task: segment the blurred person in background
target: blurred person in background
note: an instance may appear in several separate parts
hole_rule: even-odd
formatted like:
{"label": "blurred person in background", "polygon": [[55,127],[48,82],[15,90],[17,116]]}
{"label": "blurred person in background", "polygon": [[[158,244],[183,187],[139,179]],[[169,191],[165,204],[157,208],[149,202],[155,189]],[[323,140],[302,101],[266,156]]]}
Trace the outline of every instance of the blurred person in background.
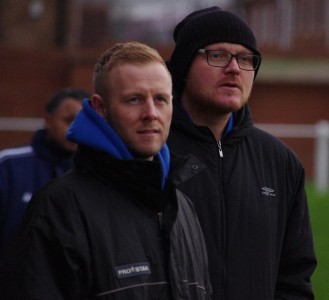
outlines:
{"label": "blurred person in background", "polygon": [[310,278],[316,266],[315,256],[307,200],[304,187],[304,169],[296,155],[284,144],[276,138],[254,126],[248,102],[255,79],[261,63],[261,55],[257,47],[254,34],[248,25],[235,14],[222,10],[218,7],[210,7],[190,14],[177,25],[174,31],[175,48],[168,64],[173,78],[174,100],[174,114],[168,144],[172,152],[181,155],[192,154],[202,161],[208,167],[203,174],[203,179],[196,178],[178,187],[194,201],[207,244],[211,283],[214,291],[213,300],[271,300],[275,299],[298,300],[309,300],[314,299]]}
{"label": "blurred person in background", "polygon": [[71,168],[72,164],[72,157],[77,145],[66,138],[66,131],[76,115],[82,109],[82,100],[89,97],[89,93],[81,89],[66,88],[55,93],[48,101],[46,108],[46,113],[44,119],[44,128],[36,131],[32,140],[31,145],[6,149],[0,151],[0,261],[1,261],[7,245],[21,218],[34,192],[49,181],[61,175]]}
{"label": "blurred person in background", "polygon": [[0,271],[0,296],[7,300],[28,299],[68,300],[103,299],[141,300],[150,299],[181,299],[200,300],[210,299],[211,289],[209,282],[206,248],[200,225],[191,202],[177,189],[177,185],[201,174],[204,168],[194,157],[186,157],[181,160],[171,156],[166,144],[172,116],[172,83],[170,74],[160,54],[154,49],[137,42],[115,44],[102,54],[95,65],[94,78],[94,93],[89,100],[83,101],[83,107],[68,130],[68,138],[78,144],[74,157],[74,166],[71,171],[53,181],[34,194],[17,234],[13,239],[3,267]]}

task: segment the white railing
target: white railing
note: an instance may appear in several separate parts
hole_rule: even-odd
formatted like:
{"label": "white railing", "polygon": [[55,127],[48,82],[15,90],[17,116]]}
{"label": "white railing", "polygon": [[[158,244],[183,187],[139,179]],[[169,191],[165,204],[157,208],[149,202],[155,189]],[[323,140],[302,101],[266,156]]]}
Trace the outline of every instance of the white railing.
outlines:
{"label": "white railing", "polygon": [[44,121],[42,118],[12,118],[0,117],[0,131],[34,131],[38,129],[43,127]]}
{"label": "white railing", "polygon": [[[280,138],[315,138],[314,168],[315,173],[314,176],[314,182],[316,187],[319,192],[326,192],[329,188],[329,121],[325,120],[322,120],[314,125],[296,124],[272,124],[258,123],[257,126],[262,129]],[[39,118],[0,118],[0,131],[33,131],[43,126],[43,119]]]}
{"label": "white railing", "polygon": [[258,127],[263,129],[268,132],[280,138],[315,138],[314,166],[314,180],[315,186],[318,192],[323,193],[329,190],[329,121],[325,120],[322,120],[314,125],[294,124],[257,124]]}

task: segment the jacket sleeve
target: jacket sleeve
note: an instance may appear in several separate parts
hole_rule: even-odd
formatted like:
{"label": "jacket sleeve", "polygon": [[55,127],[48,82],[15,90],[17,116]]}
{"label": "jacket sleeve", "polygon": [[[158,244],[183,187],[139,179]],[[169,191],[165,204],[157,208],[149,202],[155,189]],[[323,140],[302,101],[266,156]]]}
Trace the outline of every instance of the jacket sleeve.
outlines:
{"label": "jacket sleeve", "polygon": [[17,299],[47,299],[51,300],[72,299],[85,299],[85,296],[89,280],[86,276],[91,273],[87,269],[87,264],[81,253],[76,249],[81,249],[74,236],[70,231],[64,229],[71,226],[70,219],[65,216],[68,215],[72,220],[72,213],[68,214],[59,207],[57,207],[45,198],[41,193],[32,199],[18,233],[14,238],[13,242],[10,246],[10,252],[3,265],[0,272],[0,293],[6,300]]}
{"label": "jacket sleeve", "polygon": [[309,214],[306,194],[304,188],[304,171],[301,167],[299,174],[290,211],[290,214],[287,218],[286,230],[282,250],[279,267],[277,283],[275,293],[275,300],[310,300],[314,299],[310,278],[316,266],[316,259],[314,250],[312,234]]}

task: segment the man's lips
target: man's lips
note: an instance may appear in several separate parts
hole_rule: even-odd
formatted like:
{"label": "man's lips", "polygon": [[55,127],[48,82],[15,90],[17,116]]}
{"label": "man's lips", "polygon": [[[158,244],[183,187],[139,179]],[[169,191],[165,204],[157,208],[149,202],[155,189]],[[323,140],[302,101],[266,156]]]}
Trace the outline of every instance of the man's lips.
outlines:
{"label": "man's lips", "polygon": [[234,88],[236,88],[240,89],[239,85],[237,83],[233,82],[226,82],[222,84],[221,83],[221,87]]}
{"label": "man's lips", "polygon": [[156,134],[160,132],[160,130],[156,129],[142,129],[137,131],[139,132],[137,133],[142,134]]}

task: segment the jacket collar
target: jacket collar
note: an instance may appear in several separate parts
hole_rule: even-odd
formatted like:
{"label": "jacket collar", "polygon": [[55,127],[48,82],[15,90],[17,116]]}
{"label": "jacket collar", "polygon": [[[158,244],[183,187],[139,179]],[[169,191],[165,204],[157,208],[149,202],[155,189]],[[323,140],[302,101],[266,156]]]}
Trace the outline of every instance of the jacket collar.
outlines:
{"label": "jacket collar", "polygon": [[[171,127],[175,130],[181,131],[185,134],[189,136],[193,136],[193,138],[205,141],[206,142],[213,142],[214,138],[209,128],[205,126],[199,126],[193,123],[193,122],[182,105],[180,101],[174,101],[174,108],[173,119]],[[236,112],[232,113],[231,117],[226,127],[224,137],[236,136],[238,134],[245,135],[247,132],[253,125],[252,117],[248,103]]]}
{"label": "jacket collar", "polygon": [[[129,160],[121,160],[111,157],[105,153],[79,145],[74,157],[74,161],[77,169],[84,173],[88,173],[123,193],[131,196],[131,199],[136,200],[145,206],[161,211],[165,204],[168,198],[168,194],[163,192],[161,185],[161,165],[159,161]],[[173,154],[170,167],[171,171],[164,190],[172,190],[173,186],[178,186],[204,170],[206,166],[193,156],[183,157],[174,156]]]}

